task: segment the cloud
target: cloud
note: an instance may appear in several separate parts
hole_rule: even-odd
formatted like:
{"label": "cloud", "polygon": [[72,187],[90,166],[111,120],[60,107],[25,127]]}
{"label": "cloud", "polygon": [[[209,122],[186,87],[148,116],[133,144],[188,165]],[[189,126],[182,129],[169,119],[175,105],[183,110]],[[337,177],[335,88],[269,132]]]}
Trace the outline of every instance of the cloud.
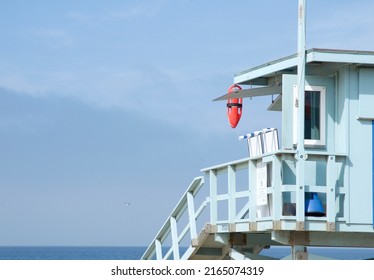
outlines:
{"label": "cloud", "polygon": [[29,114],[25,115],[2,116],[0,118],[0,130],[5,130],[14,129],[25,132],[29,133],[30,132],[36,132],[41,125],[49,124],[49,120],[43,117],[37,116],[33,114]]}
{"label": "cloud", "polygon": [[53,49],[68,48],[73,46],[74,42],[72,36],[66,31],[59,29],[47,28],[43,28],[45,29],[40,29],[31,31],[32,34],[37,37],[37,38],[41,43],[46,45],[48,47]]}
{"label": "cloud", "polygon": [[149,5],[145,5],[142,2],[139,6],[131,7],[124,9],[116,11],[111,11],[106,13],[106,18],[113,19],[117,19],[130,20],[136,18],[146,18],[151,17],[157,15],[160,8],[160,3],[158,3],[154,1]]}
{"label": "cloud", "polygon": [[66,14],[67,17],[76,21],[86,24],[92,25],[96,25],[106,22],[115,21],[119,20],[130,21],[137,19],[143,20],[158,15],[163,6],[166,1],[160,0],[155,0],[153,1],[136,1],[134,5],[129,5],[118,7],[115,9],[107,9],[103,11],[86,12],[78,11],[71,11]]}
{"label": "cloud", "polygon": [[309,30],[312,43],[318,45],[312,47],[323,47],[345,49],[373,49],[374,40],[372,34],[373,33],[374,19],[371,12],[374,8],[374,4],[364,0],[364,3],[343,3],[337,8],[333,6],[328,7],[322,11],[318,8],[310,14],[307,21],[307,33]]}
{"label": "cloud", "polygon": [[[72,49],[64,52],[49,52],[50,57],[46,58],[42,51],[36,51],[33,64],[26,64],[22,61],[11,69],[0,64],[0,86],[40,98],[57,95],[77,99],[101,108],[134,111],[144,116],[180,127],[188,127],[205,134],[206,130],[219,132],[226,131],[225,104],[210,102],[213,98],[223,94],[231,83],[233,74],[243,67],[237,68],[238,63],[248,65],[242,54],[249,53],[252,48],[258,49],[257,44],[251,44],[246,52],[247,41],[226,44],[226,39],[216,41],[215,37],[222,37],[229,29],[212,32],[212,37],[207,39],[203,33],[199,33],[201,26],[198,21],[190,24],[191,18],[182,16],[184,24],[178,32],[166,32],[160,27],[169,27],[166,16],[177,8],[168,1],[134,1],[133,4],[123,4],[116,9],[106,7],[100,11],[88,7],[84,12],[77,10],[67,14],[71,19],[87,24],[100,24],[106,28],[79,28],[76,23],[69,22],[67,27],[68,32],[61,29],[47,28],[33,32],[43,43],[55,48],[72,46]],[[136,23],[131,22],[129,32],[123,31],[130,21],[149,19],[161,15],[160,24],[155,28],[152,20],[137,30],[133,30]],[[274,45],[268,44],[273,54]],[[177,11],[182,12],[180,2]],[[75,46],[74,38],[80,39]],[[172,14],[174,20],[179,14]],[[240,55],[240,61],[234,61]],[[204,18],[200,10],[200,17]],[[75,30],[69,29],[73,25]],[[170,4],[164,8],[165,3]]]}
{"label": "cloud", "polygon": [[77,21],[86,24],[93,24],[95,23],[95,19],[94,15],[89,14],[86,12],[75,11],[71,11],[66,14],[67,17],[75,21]]}
{"label": "cloud", "polygon": [[40,97],[49,93],[52,89],[51,85],[48,85],[47,81],[43,80],[43,75],[37,74],[39,73],[34,73],[30,72],[26,73],[22,70],[15,67],[1,67],[0,70],[1,75],[0,76],[0,86],[5,89],[13,92],[27,94],[36,97]]}
{"label": "cloud", "polygon": [[[175,69],[161,69],[154,66],[144,65],[138,67],[117,69],[113,68],[102,68],[70,71],[54,71],[34,72],[18,70],[6,73],[8,69],[0,69],[0,85],[9,90],[19,93],[30,95],[37,98],[45,98],[49,96],[61,96],[75,99],[99,108],[110,110],[124,110],[137,113],[142,116],[180,127],[188,127],[202,132],[206,130],[220,131],[221,124],[215,118],[216,111],[225,109],[222,104],[212,103],[212,99],[224,93],[222,88],[225,78],[229,84],[230,77],[226,77],[217,73],[212,73],[204,75],[193,74],[186,71]],[[222,118],[224,123],[225,113],[222,111]]]}

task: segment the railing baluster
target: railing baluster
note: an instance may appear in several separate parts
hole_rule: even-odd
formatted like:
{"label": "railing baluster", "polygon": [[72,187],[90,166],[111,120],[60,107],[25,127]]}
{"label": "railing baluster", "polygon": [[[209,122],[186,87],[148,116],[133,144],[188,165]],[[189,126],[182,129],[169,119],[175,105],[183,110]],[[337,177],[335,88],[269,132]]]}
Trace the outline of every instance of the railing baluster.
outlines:
{"label": "railing baluster", "polygon": [[282,182],[281,173],[281,162],[279,158],[275,155],[273,156],[272,167],[272,186],[273,190],[272,199],[272,213],[274,222],[276,222],[280,221],[282,213],[282,199],[281,186]]}
{"label": "railing baluster", "polygon": [[193,240],[197,238],[196,220],[195,217],[195,210],[193,194],[191,192],[187,192],[187,198],[188,210],[189,220],[190,234],[191,240]]}
{"label": "railing baluster", "polygon": [[250,198],[249,196],[250,201],[249,214],[249,218],[251,223],[256,222],[257,200],[256,202],[256,160],[250,160],[249,163],[248,167],[249,177],[249,184]]}
{"label": "railing baluster", "polygon": [[179,248],[178,236],[177,229],[177,225],[176,218],[174,217],[170,217],[170,223],[172,240],[173,254],[174,260],[178,260],[180,259]]}
{"label": "railing baluster", "polygon": [[161,241],[159,239],[155,239],[156,256],[157,261],[158,260],[162,260],[163,256],[162,255],[162,250]]}
{"label": "railing baluster", "polygon": [[218,212],[217,214],[218,209],[217,196],[217,175],[215,170],[210,170],[209,175],[210,173],[210,223],[214,225],[217,224],[217,220]]}
{"label": "railing baluster", "polygon": [[227,169],[228,175],[228,196],[229,194],[228,203],[228,214],[229,224],[235,224],[236,212],[236,180],[235,167],[231,165],[229,165]]}

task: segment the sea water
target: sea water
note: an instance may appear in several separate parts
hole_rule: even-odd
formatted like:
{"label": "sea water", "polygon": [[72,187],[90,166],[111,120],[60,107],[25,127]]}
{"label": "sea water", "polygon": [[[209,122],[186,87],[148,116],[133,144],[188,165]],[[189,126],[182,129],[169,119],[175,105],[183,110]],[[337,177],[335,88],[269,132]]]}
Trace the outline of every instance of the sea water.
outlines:
{"label": "sea water", "polygon": [[0,260],[136,260],[141,258],[147,247],[100,247],[72,246],[2,246],[0,249]]}
{"label": "sea water", "polygon": [[[139,260],[142,256],[146,249],[146,247],[94,247],[72,246],[4,246],[0,248],[0,260]],[[308,248],[308,253],[343,260],[351,260],[370,259],[374,258],[374,249],[352,248],[354,249],[342,248]],[[260,254],[277,258],[282,258],[290,254],[290,247],[272,247],[269,249],[264,249]]]}

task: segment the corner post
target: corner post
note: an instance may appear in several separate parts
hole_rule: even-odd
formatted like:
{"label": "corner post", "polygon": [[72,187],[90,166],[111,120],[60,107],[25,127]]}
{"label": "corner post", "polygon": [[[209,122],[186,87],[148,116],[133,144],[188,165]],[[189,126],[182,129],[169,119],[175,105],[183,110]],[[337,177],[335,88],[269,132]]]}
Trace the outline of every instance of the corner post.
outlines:
{"label": "corner post", "polygon": [[297,222],[296,226],[296,230],[304,230],[305,212],[305,159],[304,134],[305,94],[305,75],[306,53],[306,35],[305,18],[306,20],[305,11],[305,4],[306,0],[299,0],[298,11],[298,65],[297,70],[298,96],[294,106],[296,106],[298,114],[297,117],[297,137],[296,170],[296,218]]}

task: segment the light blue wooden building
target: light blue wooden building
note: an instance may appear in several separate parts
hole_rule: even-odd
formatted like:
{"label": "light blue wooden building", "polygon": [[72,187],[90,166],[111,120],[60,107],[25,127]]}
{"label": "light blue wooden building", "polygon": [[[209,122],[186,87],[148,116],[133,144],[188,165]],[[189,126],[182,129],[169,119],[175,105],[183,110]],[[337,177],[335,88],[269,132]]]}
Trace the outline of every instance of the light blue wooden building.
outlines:
{"label": "light blue wooden building", "polygon": [[[246,158],[202,169],[203,175],[194,179],[144,254],[142,259],[264,259],[263,250],[272,246],[290,246],[290,259],[305,259],[324,258],[309,254],[308,247],[374,247],[374,52],[321,49],[301,50],[298,54],[276,60],[236,74],[234,83],[250,88],[232,94],[242,97],[274,95],[274,102],[270,104],[269,110],[279,111],[283,126],[277,130],[265,130],[256,136],[262,146],[259,152],[252,153]],[[249,136],[248,143],[254,145],[250,140],[256,140]],[[228,99],[224,96],[218,99]]]}
{"label": "light blue wooden building", "polygon": [[[305,149],[304,153],[305,161],[304,179],[300,186],[296,186],[296,164],[298,160],[296,115],[297,103],[297,77],[296,73],[297,59],[296,55],[285,58],[236,74],[235,83],[265,86],[281,83],[282,92],[268,109],[281,111],[282,121],[281,150],[275,153],[281,162],[281,203],[284,208],[287,199],[296,197],[297,192],[306,193],[317,192],[326,209],[326,217],[306,219],[303,207],[297,207],[296,223],[289,228],[287,220],[281,218],[280,228],[300,229],[313,231],[349,233],[354,232],[369,233],[367,246],[372,238],[373,228],[374,191],[373,179],[374,139],[373,135],[374,105],[374,52],[313,49],[307,51],[306,60],[305,93]],[[303,195],[300,195],[295,203],[303,204]],[[328,243],[329,234],[322,234],[324,240]],[[337,242],[337,237],[333,236],[333,242]],[[364,242],[365,238],[357,238]]]}

